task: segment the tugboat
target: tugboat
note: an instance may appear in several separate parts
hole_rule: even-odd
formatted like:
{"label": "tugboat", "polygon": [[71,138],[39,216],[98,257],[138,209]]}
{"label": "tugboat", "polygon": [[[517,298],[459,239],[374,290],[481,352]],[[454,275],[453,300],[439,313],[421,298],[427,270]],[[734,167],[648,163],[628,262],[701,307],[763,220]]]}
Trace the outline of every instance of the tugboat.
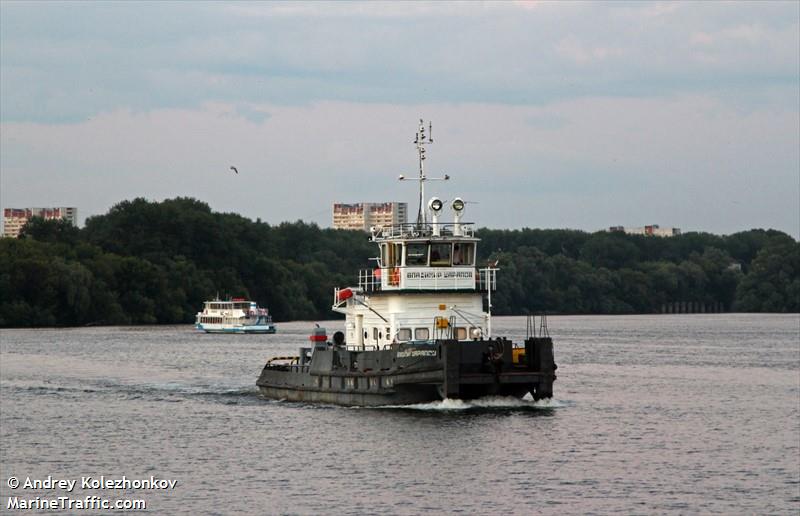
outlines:
{"label": "tugboat", "polygon": [[452,398],[473,399],[489,395],[523,397],[529,394],[535,400],[552,397],[556,366],[552,342],[543,317],[537,336],[535,320],[528,319],[528,337],[521,344],[492,334],[491,297],[496,288],[497,263],[481,268],[476,267],[476,253],[479,239],[475,237],[474,224],[462,221],[466,202],[457,197],[449,202],[454,215],[452,223],[439,222],[446,202],[434,196],[423,209],[425,181],[450,179],[426,177],[424,169],[425,145],[432,143],[431,130],[421,119],[415,142],[419,157],[419,209],[416,223],[371,228],[371,241],[376,243],[380,251],[375,268],[359,271],[358,286],[335,289],[332,309],[345,315],[345,331],[336,331],[330,340],[324,328],[315,328],[310,336],[311,346],[299,348],[298,356],[272,358],[267,361],[256,383],[266,398],[360,406],[406,405]]}

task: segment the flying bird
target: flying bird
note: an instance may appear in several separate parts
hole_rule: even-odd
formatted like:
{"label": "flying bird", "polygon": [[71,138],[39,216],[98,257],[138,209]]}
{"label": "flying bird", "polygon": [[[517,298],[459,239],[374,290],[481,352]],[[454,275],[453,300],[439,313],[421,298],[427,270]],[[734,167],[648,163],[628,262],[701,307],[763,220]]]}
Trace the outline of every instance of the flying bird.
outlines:
{"label": "flying bird", "polygon": [[238,173],[238,171],[236,167],[232,166],[230,166],[231,171],[232,169],[237,175]]}

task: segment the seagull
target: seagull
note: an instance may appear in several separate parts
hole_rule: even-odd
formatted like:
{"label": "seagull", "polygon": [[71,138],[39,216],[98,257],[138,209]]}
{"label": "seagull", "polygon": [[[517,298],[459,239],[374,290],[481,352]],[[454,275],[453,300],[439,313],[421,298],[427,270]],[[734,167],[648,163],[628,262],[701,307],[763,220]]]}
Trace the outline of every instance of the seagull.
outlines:
{"label": "seagull", "polygon": [[238,171],[236,167],[232,166],[230,166],[231,171],[232,169],[237,175],[238,173]]}

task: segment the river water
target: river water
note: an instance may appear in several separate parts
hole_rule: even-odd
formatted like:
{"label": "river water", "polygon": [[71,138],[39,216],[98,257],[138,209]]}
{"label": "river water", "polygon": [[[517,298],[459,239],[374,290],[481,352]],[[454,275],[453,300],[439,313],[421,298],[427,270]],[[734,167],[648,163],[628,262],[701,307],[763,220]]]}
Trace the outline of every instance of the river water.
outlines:
{"label": "river water", "polygon": [[[705,315],[550,317],[549,324],[559,366],[553,401],[538,402],[491,398],[471,403],[448,401],[404,408],[359,409],[262,400],[253,384],[268,356],[290,354],[306,343],[312,322],[283,323],[275,335],[205,335],[188,326],[96,328],[0,331],[0,514],[32,513],[8,507],[9,499],[100,496],[105,499],[143,499],[154,514],[401,514],[444,513],[489,514],[655,513],[794,514],[800,513],[800,315]],[[167,479],[178,481],[171,489],[99,489],[81,485],[82,477],[112,479]],[[525,318],[494,318],[495,335],[524,338]],[[25,480],[77,479],[73,492],[60,487],[23,489]],[[7,487],[12,476],[22,483],[16,490]],[[342,323],[325,322],[329,335]]]}

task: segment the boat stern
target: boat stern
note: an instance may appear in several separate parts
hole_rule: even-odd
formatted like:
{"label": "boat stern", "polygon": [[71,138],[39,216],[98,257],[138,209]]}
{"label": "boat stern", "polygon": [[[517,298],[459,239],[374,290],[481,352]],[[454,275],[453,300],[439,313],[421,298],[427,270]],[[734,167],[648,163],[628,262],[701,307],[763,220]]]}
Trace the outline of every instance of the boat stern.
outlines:
{"label": "boat stern", "polygon": [[461,341],[449,340],[441,342],[441,357],[443,376],[439,392],[443,398],[463,398],[470,399],[490,395],[522,397],[529,393],[536,400],[552,397],[557,366],[554,360],[552,339],[548,337],[532,337],[524,341],[524,346],[515,346],[510,340],[502,339],[483,341]]}

